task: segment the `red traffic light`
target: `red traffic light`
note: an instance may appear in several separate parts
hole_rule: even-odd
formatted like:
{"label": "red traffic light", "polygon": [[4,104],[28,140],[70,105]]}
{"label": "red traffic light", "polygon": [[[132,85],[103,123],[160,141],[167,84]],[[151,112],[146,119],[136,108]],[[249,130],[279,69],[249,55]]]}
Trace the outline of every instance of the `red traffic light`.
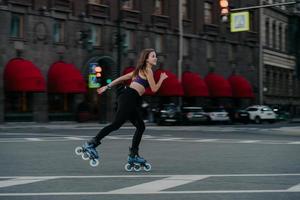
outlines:
{"label": "red traffic light", "polygon": [[221,10],[220,14],[222,22],[226,22],[228,21],[229,9],[229,4],[228,0],[219,0],[220,8],[220,12]]}
{"label": "red traffic light", "polygon": [[228,0],[220,0],[219,4],[220,2],[220,7],[223,8],[230,6],[229,5]]}
{"label": "red traffic light", "polygon": [[97,78],[99,78],[103,75],[101,75],[102,69],[100,66],[96,66],[95,69],[95,74]]}
{"label": "red traffic light", "polygon": [[100,66],[96,66],[95,68],[95,72],[98,73],[102,72],[102,68]]}

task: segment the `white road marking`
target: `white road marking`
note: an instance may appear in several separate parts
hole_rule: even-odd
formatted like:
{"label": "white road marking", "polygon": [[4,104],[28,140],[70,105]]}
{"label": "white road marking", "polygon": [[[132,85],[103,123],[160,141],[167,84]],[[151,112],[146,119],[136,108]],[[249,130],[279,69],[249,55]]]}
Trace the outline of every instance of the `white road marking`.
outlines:
{"label": "white road marking", "polygon": [[300,176],[300,174],[219,174],[213,175],[214,174],[210,175],[115,175],[111,176],[107,175],[99,176],[6,176],[0,177],[0,179],[14,179],[12,180],[6,180],[0,181],[2,187],[6,187],[23,184],[27,184],[42,181],[53,179],[68,179],[105,178],[135,178],[139,177],[148,178],[163,178],[160,180],[158,180],[140,184],[135,186],[127,187],[115,190],[100,192],[56,192],[34,193],[30,192],[26,193],[0,193],[0,196],[72,196],[95,195],[123,195],[146,194],[227,194],[258,193],[300,193],[300,183],[287,189],[269,190],[212,190],[184,191],[166,191],[167,189],[205,179],[211,177],[263,177],[296,176]]}
{"label": "white road marking", "polygon": [[300,191],[300,184],[298,184],[294,186],[289,188],[288,191]]}
{"label": "white road marking", "polygon": [[119,194],[136,194],[140,193],[141,194],[152,193],[156,193],[160,191],[164,190],[189,183],[207,178],[210,176],[196,175],[175,175],[164,179],[153,181],[141,184],[134,186],[123,188],[111,191],[108,193]]}
{"label": "white road marking", "polygon": [[257,140],[243,140],[245,141],[240,141],[240,143],[246,143],[244,144],[253,143],[257,143],[261,141]]}
{"label": "white road marking", "polygon": [[79,137],[78,137],[64,137],[65,139],[72,140],[81,140],[79,141],[84,140],[86,139]]}
{"label": "white road marking", "polygon": [[0,188],[12,186],[19,185],[27,184],[37,182],[43,181],[51,179],[52,178],[44,178],[38,177],[40,178],[32,178],[18,177],[18,178],[7,180],[0,181]]}
{"label": "white road marking", "polygon": [[[144,135],[143,138],[148,141],[160,141],[165,142],[163,141],[169,142],[167,141],[174,142],[179,142],[202,143],[214,143],[237,144],[249,144],[266,145],[264,144],[273,145],[300,145],[300,141],[276,140],[252,140],[230,139],[226,139],[218,138],[212,139],[190,138],[168,137],[156,136],[148,135]],[[54,142],[77,141],[81,141],[86,140],[92,136],[82,136],[80,135],[76,136],[70,135],[71,136],[66,136],[56,137],[58,136],[51,137],[21,138],[0,138],[0,143],[25,142]],[[115,140],[132,140],[132,135],[118,135],[114,136],[107,136],[106,139]]]}
{"label": "white road marking", "polygon": [[43,139],[39,138],[25,138],[26,140],[31,141],[43,141]]}
{"label": "white road marking", "polygon": [[214,142],[220,139],[198,139],[193,141],[198,142]]}
{"label": "white road marking", "polygon": [[300,144],[300,141],[295,141],[297,142],[290,142],[287,144]]}

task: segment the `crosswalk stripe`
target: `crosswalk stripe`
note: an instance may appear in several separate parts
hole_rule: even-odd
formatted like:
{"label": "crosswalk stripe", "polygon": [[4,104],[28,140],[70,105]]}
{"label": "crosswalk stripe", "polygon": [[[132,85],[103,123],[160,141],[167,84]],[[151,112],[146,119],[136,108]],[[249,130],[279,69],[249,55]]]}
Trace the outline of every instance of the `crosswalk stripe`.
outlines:
{"label": "crosswalk stripe", "polygon": [[148,193],[154,193],[171,188],[190,183],[196,181],[204,179],[210,176],[196,175],[176,175],[163,179],[154,181],[129,187],[127,187],[111,191],[108,193],[119,194],[135,194],[139,193],[143,194]]}
{"label": "crosswalk stripe", "polygon": [[294,186],[289,188],[288,191],[300,191],[300,183]]}
{"label": "crosswalk stripe", "polygon": [[37,182],[48,180],[49,180],[49,178],[45,179],[46,178],[15,178],[17,179],[13,179],[0,181],[0,188],[12,186],[19,185],[27,184]]}

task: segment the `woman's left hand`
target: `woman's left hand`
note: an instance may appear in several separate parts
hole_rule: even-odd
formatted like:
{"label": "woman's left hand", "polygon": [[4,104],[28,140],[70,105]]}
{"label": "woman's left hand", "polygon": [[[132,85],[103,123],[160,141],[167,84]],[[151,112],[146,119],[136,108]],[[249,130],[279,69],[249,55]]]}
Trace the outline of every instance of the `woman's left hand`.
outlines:
{"label": "woman's left hand", "polygon": [[97,88],[97,93],[100,95],[101,94],[107,90],[107,86],[102,86],[104,87]]}

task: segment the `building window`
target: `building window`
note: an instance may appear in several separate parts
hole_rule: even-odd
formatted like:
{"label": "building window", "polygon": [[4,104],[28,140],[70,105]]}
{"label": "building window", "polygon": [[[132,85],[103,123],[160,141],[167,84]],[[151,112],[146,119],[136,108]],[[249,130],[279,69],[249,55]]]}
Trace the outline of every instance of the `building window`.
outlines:
{"label": "building window", "polygon": [[289,51],[289,47],[288,49],[289,45],[288,47],[289,43],[289,35],[287,34],[289,34],[288,30],[288,26],[286,26],[284,32],[285,30],[285,39],[284,37],[285,48],[284,49],[286,52]]}
{"label": "building window", "polygon": [[189,19],[189,13],[188,4],[188,0],[182,0],[182,18],[185,19]]}
{"label": "building window", "polygon": [[278,39],[278,46],[279,50],[282,50],[282,45],[283,47],[282,43],[283,39],[282,41],[283,34],[282,33],[283,28],[282,30],[282,26],[280,23],[278,33],[279,34]]}
{"label": "building window", "polygon": [[133,0],[126,0],[128,1],[123,1],[122,9],[127,10],[133,10],[134,8]]}
{"label": "building window", "polygon": [[100,26],[97,26],[95,25],[91,27],[91,36],[90,40],[93,46],[101,46],[102,44],[102,30]]}
{"label": "building window", "polygon": [[162,53],[164,48],[163,41],[163,35],[159,34],[157,34],[155,38],[155,49],[157,53]]}
{"label": "building window", "polygon": [[277,47],[276,42],[276,22],[273,22],[272,27],[272,47],[275,49]]}
{"label": "building window", "polygon": [[163,4],[163,0],[155,0],[154,10],[154,14],[157,15],[163,15],[164,14],[163,11],[163,7],[164,9]]}
{"label": "building window", "polygon": [[55,21],[53,28],[53,39],[55,43],[63,43],[64,41],[64,34],[65,30],[64,23],[63,21],[56,20],[58,21]]}
{"label": "building window", "polygon": [[213,8],[212,3],[208,2],[204,2],[204,23],[207,24],[212,24],[213,20],[212,21],[213,12],[212,8],[212,6]]}
{"label": "building window", "polygon": [[11,22],[10,35],[12,37],[19,38],[23,38],[24,36],[24,16],[19,14],[12,14]]}
{"label": "building window", "polygon": [[265,46],[269,47],[270,45],[270,29],[269,24],[270,26],[269,19],[266,19],[265,24]]}
{"label": "building window", "polygon": [[130,30],[126,30],[125,33],[124,43],[124,47],[125,51],[129,50],[133,50],[136,49],[136,45],[135,38],[136,38],[135,36],[135,32]]}
{"label": "building window", "polygon": [[183,56],[189,56],[190,48],[190,39],[186,38],[183,38]]}
{"label": "building window", "polygon": [[49,113],[62,112],[71,112],[72,110],[72,105],[74,97],[74,95],[72,94],[49,94],[48,97],[48,103]]}
{"label": "building window", "polygon": [[21,92],[7,92],[5,96],[5,112],[10,113],[21,113],[32,112],[33,93]]}
{"label": "building window", "polygon": [[214,47],[213,42],[209,41],[207,41],[206,44],[206,58],[210,60],[213,59],[214,55]]}

